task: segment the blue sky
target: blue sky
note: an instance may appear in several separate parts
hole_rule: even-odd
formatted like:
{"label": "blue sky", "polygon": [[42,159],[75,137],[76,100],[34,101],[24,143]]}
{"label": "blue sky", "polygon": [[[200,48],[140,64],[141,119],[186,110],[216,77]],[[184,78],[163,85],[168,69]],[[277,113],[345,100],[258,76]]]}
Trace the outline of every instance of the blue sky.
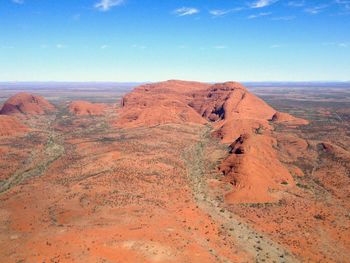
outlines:
{"label": "blue sky", "polygon": [[155,81],[169,79],[181,79],[205,81],[223,81],[227,80],[250,81],[295,81],[350,80],[350,0],[289,0],[108,0],[0,0],[0,81]]}

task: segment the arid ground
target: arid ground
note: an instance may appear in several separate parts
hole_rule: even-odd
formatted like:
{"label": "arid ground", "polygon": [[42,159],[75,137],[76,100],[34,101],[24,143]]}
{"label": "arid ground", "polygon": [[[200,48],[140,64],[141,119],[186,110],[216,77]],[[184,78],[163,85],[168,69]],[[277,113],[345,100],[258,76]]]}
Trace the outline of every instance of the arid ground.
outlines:
{"label": "arid ground", "polygon": [[168,81],[155,84],[142,85],[133,90],[134,85],[121,86],[105,84],[98,87],[68,84],[48,87],[31,84],[15,86],[0,84],[0,262],[265,262],[350,262],[350,84],[325,83],[283,84],[247,84],[246,88],[235,82],[216,84],[176,81]]}

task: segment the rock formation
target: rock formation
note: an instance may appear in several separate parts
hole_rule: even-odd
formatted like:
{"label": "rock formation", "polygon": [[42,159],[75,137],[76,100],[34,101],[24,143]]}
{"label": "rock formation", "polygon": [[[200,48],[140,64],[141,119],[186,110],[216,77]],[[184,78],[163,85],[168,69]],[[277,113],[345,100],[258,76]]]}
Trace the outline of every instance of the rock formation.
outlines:
{"label": "rock formation", "polygon": [[230,154],[221,164],[220,169],[228,181],[233,185],[233,189],[226,196],[226,201],[230,203],[241,203],[272,202],[279,199],[279,190],[295,185],[293,179],[287,168],[279,160],[274,146],[278,143],[273,136],[270,121],[279,123],[295,125],[308,124],[305,120],[299,119],[284,113],[279,113],[258,97],[252,94],[243,86],[236,82],[228,82],[211,85],[204,83],[180,81],[172,81],[142,85],[122,99],[122,108],[116,126],[121,127],[128,127],[153,126],[166,123],[182,123],[211,124],[213,128],[213,136],[219,137],[223,143],[232,143]]}
{"label": "rock formation", "polygon": [[10,115],[15,114],[40,115],[52,112],[55,110],[55,107],[44,98],[40,96],[27,93],[18,93],[7,100],[4,104],[0,112],[0,114]]}
{"label": "rock formation", "polygon": [[92,116],[99,115],[103,115],[104,111],[105,111],[107,106],[105,104],[99,103],[93,103],[86,101],[72,101],[69,105],[69,111],[74,114],[77,115],[88,115]]}

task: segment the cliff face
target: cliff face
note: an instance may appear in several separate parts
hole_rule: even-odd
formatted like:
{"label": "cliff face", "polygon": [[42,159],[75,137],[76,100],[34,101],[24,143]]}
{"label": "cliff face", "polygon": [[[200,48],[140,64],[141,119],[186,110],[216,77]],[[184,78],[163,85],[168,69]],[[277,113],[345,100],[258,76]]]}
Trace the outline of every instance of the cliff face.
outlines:
{"label": "cliff face", "polygon": [[248,92],[247,89],[237,82],[228,82],[213,85],[209,89],[197,93],[194,99],[191,103],[198,113],[199,113],[210,122],[214,122],[213,126],[215,129],[214,135],[218,137],[225,143],[230,143],[244,133],[251,133],[260,127],[267,129],[269,129],[268,120],[277,112],[262,100],[254,95]]}
{"label": "cliff face", "polygon": [[34,95],[27,93],[18,93],[7,100],[4,104],[0,112],[0,114],[8,115],[17,114],[39,115],[51,112],[55,110],[55,107],[44,98],[40,96]]}
{"label": "cliff face", "polygon": [[275,149],[276,141],[272,134],[270,120],[281,120],[290,122],[294,125],[305,124],[302,120],[279,113],[259,98],[252,94],[243,86],[236,82],[228,82],[211,85],[203,83],[179,81],[168,81],[160,83],[144,85],[137,88],[132,92],[124,97],[122,101],[122,107],[117,124],[118,127],[128,127],[153,126],[166,123],[186,123],[211,124],[214,130],[213,135],[220,138],[223,143],[230,143],[232,151],[219,167],[225,177],[233,186],[232,191],[226,194],[226,201],[230,203],[261,202],[269,202],[279,200],[279,190],[295,185],[293,179],[289,172],[279,160]]}

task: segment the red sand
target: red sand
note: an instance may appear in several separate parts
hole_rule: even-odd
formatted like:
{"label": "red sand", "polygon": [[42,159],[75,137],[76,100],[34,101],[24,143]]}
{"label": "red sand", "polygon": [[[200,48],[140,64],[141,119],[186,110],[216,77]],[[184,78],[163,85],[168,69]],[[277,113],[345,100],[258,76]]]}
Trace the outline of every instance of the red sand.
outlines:
{"label": "red sand", "polygon": [[[141,86],[123,98],[121,107],[117,112],[111,107],[90,119],[79,115],[91,114],[95,104],[78,102],[77,117],[60,110],[57,114],[26,117],[26,124],[34,128],[25,136],[0,136],[0,148],[1,188],[8,179],[12,184],[0,194],[0,262],[220,262],[349,262],[350,255],[349,226],[349,153],[346,144],[314,140],[303,137],[303,130],[297,126],[308,122],[275,110],[238,83],[230,82],[212,85],[198,82],[169,81]],[[6,131],[27,131],[13,116],[0,116],[0,123]]]}
{"label": "red sand", "polygon": [[15,135],[24,133],[28,131],[29,129],[16,118],[13,116],[0,115],[0,136],[13,136]]}

